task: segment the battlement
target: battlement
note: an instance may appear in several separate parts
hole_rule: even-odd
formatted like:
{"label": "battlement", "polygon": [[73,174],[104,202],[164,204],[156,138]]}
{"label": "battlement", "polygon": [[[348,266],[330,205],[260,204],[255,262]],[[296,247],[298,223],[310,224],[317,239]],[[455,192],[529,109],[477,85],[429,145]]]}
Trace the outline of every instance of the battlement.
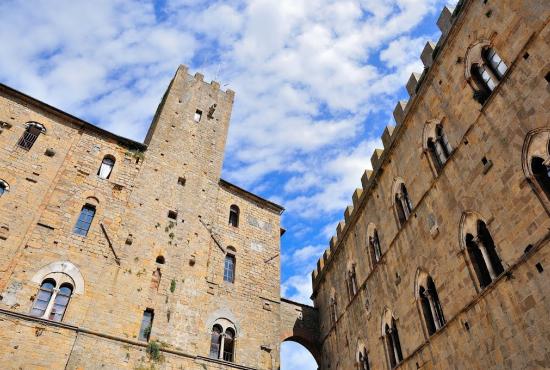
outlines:
{"label": "battlement", "polygon": [[329,246],[318,261],[316,267],[312,273],[313,290],[315,295],[316,288],[323,277],[325,269],[331,262],[333,256],[347,237],[350,226],[359,213],[360,206],[366,202],[379,174],[389,155],[390,150],[404,129],[403,123],[415,101],[419,99],[421,93],[422,83],[426,78],[440,51],[443,47],[454,24],[460,13],[464,0],[460,0],[454,9],[445,6],[436,22],[442,34],[437,43],[431,41],[427,42],[420,56],[425,69],[420,73],[412,73],[406,85],[406,89],[409,95],[409,100],[398,101],[393,111],[393,117],[396,124],[386,126],[381,137],[383,148],[375,149],[371,157],[371,170],[365,170],[361,178],[362,187],[355,190],[352,197],[352,205],[347,206],[344,212],[344,219],[337,224],[336,235],[331,237]]}
{"label": "battlement", "polygon": [[232,102],[234,101],[235,92],[230,89],[224,91],[220,89],[220,82],[213,80],[209,82],[204,81],[204,74],[197,72],[192,76],[189,72],[189,68],[185,65],[180,65],[178,68],[174,80],[178,76],[185,76],[187,80],[194,80],[198,82],[202,82],[205,85],[209,85],[213,92],[220,92],[226,94],[228,100]]}

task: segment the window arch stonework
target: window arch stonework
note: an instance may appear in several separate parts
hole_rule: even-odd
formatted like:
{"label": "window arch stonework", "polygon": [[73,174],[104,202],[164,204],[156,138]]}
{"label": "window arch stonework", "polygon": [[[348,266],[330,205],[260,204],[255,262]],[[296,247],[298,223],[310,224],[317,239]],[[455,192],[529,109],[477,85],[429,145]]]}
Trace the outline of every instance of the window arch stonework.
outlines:
{"label": "window arch stonework", "polygon": [[52,272],[45,275],[35,296],[30,310],[30,314],[37,317],[60,322],[63,318],[67,309],[70,300],[75,290],[75,282],[70,276],[62,272]]}
{"label": "window arch stonework", "polygon": [[414,208],[408,191],[406,186],[404,182],[401,178],[396,178],[393,185],[392,192],[392,198],[391,200],[395,215],[398,226],[400,229],[410,217]]}
{"label": "window arch stonework", "polygon": [[525,138],[522,150],[522,165],[523,171],[530,184],[531,187],[543,205],[547,213],[550,214],[550,128],[539,128],[529,132]]}
{"label": "window arch stonework", "polygon": [[434,282],[431,276],[420,268],[417,272],[415,282],[415,296],[428,336],[430,336],[443,327],[446,323],[436,287]]}
{"label": "window arch stonework", "polygon": [[483,289],[492,283],[499,276],[505,271],[501,260],[498,254],[493,238],[485,221],[477,212],[468,211],[463,213],[460,224],[460,245],[466,259],[468,267],[474,272],[470,274],[476,277],[477,281],[476,287]]}
{"label": "window arch stonework", "polygon": [[230,320],[226,318],[217,318],[211,327],[210,344],[210,348],[209,357],[218,359],[230,362],[234,362],[237,337],[237,329],[234,323]]}
{"label": "window arch stonework", "polygon": [[482,39],[470,45],[466,53],[465,64],[465,78],[472,88],[474,92],[474,97],[479,103],[483,104],[501,81],[508,68],[495,49],[490,40]]}
{"label": "window arch stonework", "polygon": [[431,120],[426,122],[423,131],[423,136],[422,140],[423,144],[423,150],[429,162],[431,168],[435,176],[438,176],[447,162],[453,151],[453,150],[448,140],[444,127],[443,120]]}

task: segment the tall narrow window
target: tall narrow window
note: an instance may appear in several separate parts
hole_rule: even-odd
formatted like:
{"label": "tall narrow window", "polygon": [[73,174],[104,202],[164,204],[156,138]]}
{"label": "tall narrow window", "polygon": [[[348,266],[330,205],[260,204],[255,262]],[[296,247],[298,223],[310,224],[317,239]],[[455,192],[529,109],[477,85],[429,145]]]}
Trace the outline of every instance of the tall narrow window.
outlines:
{"label": "tall narrow window", "polygon": [[240,211],[238,206],[234,205],[233,204],[230,208],[229,221],[229,225],[233,226],[234,227],[238,227],[239,225],[239,219]]}
{"label": "tall narrow window", "polygon": [[395,204],[398,220],[400,225],[403,225],[409,218],[413,208],[405,185],[402,182],[399,186],[398,191],[395,196]]}
{"label": "tall narrow window", "polygon": [[97,174],[100,178],[104,179],[108,179],[110,176],[113,169],[115,163],[115,159],[113,157],[109,156],[105,156],[103,159],[100,167]]}
{"label": "tall narrow window", "polygon": [[224,269],[224,281],[231,283],[234,283],[235,275],[235,258],[236,257],[231,254],[227,254],[225,258]]}
{"label": "tall narrow window", "polygon": [[149,341],[152,329],[152,327],[154,316],[154,310],[149,308],[147,308],[144,312],[143,314],[138,340],[143,341]]}
{"label": "tall narrow window", "polygon": [[46,131],[43,125],[35,122],[29,122],[27,125],[25,130],[23,134],[20,138],[18,142],[18,146],[26,150],[30,150],[36,141],[40,134]]}
{"label": "tall narrow window", "polygon": [[468,253],[481,288],[485,288],[504,271],[502,264],[497,254],[493,240],[484,222],[478,219],[477,224],[477,235],[467,234],[465,240]]}
{"label": "tall narrow window", "polygon": [[4,181],[0,179],[0,197],[9,190],[9,185]]}
{"label": "tall narrow window", "polygon": [[443,313],[436,289],[433,280],[428,276],[425,286],[420,285],[419,290],[419,295],[425,322],[429,335],[433,334],[445,324]]}
{"label": "tall narrow window", "polygon": [[370,370],[369,360],[368,357],[368,353],[365,347],[359,354],[358,359],[358,364],[359,370]]}
{"label": "tall narrow window", "polygon": [[452,151],[452,149],[443,130],[442,125],[438,124],[435,128],[435,138],[429,138],[428,141],[427,146],[431,156],[431,158],[438,173],[439,173],[447,161]]}
{"label": "tall narrow window", "polygon": [[371,260],[373,261],[373,265],[380,261],[381,257],[381,250],[379,238],[378,233],[376,229],[371,233],[373,234],[369,236],[369,248],[371,256]]}
{"label": "tall narrow window", "polygon": [[96,211],[95,207],[89,204],[83,206],[76,224],[74,228],[74,233],[82,236],[86,236],[89,230]]}
{"label": "tall narrow window", "polygon": [[493,48],[488,48],[484,50],[484,54],[485,60],[499,80],[503,77],[507,70],[507,66]]}
{"label": "tall narrow window", "polygon": [[550,160],[547,164],[541,157],[533,157],[531,161],[531,169],[534,177],[536,181],[548,199],[550,200]]}
{"label": "tall narrow window", "polygon": [[198,123],[198,121],[199,123],[202,117],[202,111],[198,109],[197,109],[194,115],[194,121]]}
{"label": "tall narrow window", "polygon": [[63,284],[60,288],[55,297],[51,312],[50,311],[49,319],[51,320],[61,322],[72,294],[73,288],[70,284]]}
{"label": "tall narrow window", "polygon": [[346,281],[348,291],[348,295],[350,300],[357,294],[358,290],[357,280],[356,278],[355,265],[352,265],[351,269],[347,272]]}
{"label": "tall narrow window", "polygon": [[337,304],[335,296],[330,299],[329,310],[330,320],[332,325],[334,325],[336,323],[337,319]]}
{"label": "tall narrow window", "polygon": [[222,330],[221,326],[215,324],[212,330],[211,337],[211,341],[209,357],[212,358],[217,359],[220,357],[220,353],[222,336]]}
{"label": "tall narrow window", "polygon": [[235,333],[232,328],[227,328],[224,337],[223,360],[226,361],[233,362],[234,358],[234,347]]}
{"label": "tall narrow window", "polygon": [[386,344],[387,353],[389,358],[390,368],[395,368],[403,359],[399,337],[399,336],[395,321],[393,318],[390,325],[386,324],[384,328],[384,336]]}
{"label": "tall narrow window", "polygon": [[37,295],[36,296],[31,310],[30,315],[37,317],[44,317],[45,314],[51,299],[54,292],[54,289],[56,285],[55,281],[51,279],[48,279],[43,281]]}

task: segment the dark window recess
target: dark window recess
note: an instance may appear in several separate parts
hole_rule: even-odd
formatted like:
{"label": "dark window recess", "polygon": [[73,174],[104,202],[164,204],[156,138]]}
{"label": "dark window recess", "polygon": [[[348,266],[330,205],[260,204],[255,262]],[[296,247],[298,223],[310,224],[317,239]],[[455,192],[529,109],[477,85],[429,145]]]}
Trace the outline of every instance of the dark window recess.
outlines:
{"label": "dark window recess", "polygon": [[238,206],[234,205],[233,205],[230,207],[229,224],[230,225],[234,227],[238,227],[239,225],[239,219],[240,211]]}
{"label": "dark window recess", "polygon": [[194,121],[198,123],[199,122],[200,122],[202,115],[202,111],[197,109],[194,115]]}
{"label": "dark window recess", "polygon": [[163,264],[165,263],[165,259],[162,255],[158,255],[160,256],[157,256],[156,261],[156,263]]}
{"label": "dark window recess", "polygon": [[470,329],[470,326],[468,322],[464,322],[464,326],[467,331],[471,330]]}
{"label": "dark window recess", "polygon": [[38,124],[29,124],[21,137],[18,142],[18,146],[26,150],[30,150],[36,141],[41,132],[43,132],[43,126],[39,126]]}
{"label": "dark window recess", "polygon": [[524,53],[523,57],[526,61],[528,59],[530,55],[529,54],[527,51],[526,53]]}
{"label": "dark window recess", "polygon": [[178,180],[178,185],[185,186],[186,183],[186,179],[183,177],[179,177]]}
{"label": "dark window recess", "polygon": [[155,310],[148,308],[144,311],[139,334],[138,339],[138,340],[143,341],[149,341],[150,335],[151,333],[154,316],[154,311]]}
{"label": "dark window recess", "polygon": [[235,278],[235,263],[236,261],[234,256],[230,254],[227,254],[225,258],[224,269],[224,281],[231,283],[233,283]]}
{"label": "dark window recess", "polygon": [[537,269],[538,272],[541,273],[545,270],[544,269],[541,263],[540,262],[535,265]]}
{"label": "dark window recess", "polygon": [[175,211],[168,211],[168,218],[175,220],[177,220],[178,213]]}
{"label": "dark window recess", "polygon": [[548,72],[545,76],[545,80],[549,83],[550,83],[550,72]]}

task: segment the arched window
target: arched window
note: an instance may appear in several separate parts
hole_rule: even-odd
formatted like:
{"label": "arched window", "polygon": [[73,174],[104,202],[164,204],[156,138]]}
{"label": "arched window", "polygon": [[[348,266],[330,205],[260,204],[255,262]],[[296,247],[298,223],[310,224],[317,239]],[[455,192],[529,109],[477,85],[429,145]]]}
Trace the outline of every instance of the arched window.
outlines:
{"label": "arched window", "polygon": [[445,323],[443,312],[434,283],[431,277],[425,275],[418,284],[418,298],[419,298],[424,319],[429,335],[433,334],[442,327]]}
{"label": "arched window", "polygon": [[337,304],[336,297],[331,297],[329,307],[329,312],[331,325],[333,325],[336,323],[337,319]]}
{"label": "arched window", "polygon": [[398,220],[401,227],[409,218],[413,208],[409,197],[408,192],[404,183],[400,183],[397,190],[395,194],[395,198],[394,202]]}
{"label": "arched window", "polygon": [[230,362],[234,362],[235,354],[235,346],[236,334],[237,332],[234,324],[229,320],[225,318],[221,318],[216,320],[212,328],[211,335],[211,339],[209,355],[210,358],[218,359]]}
{"label": "arched window", "polygon": [[0,179],[0,197],[5,193],[9,191],[9,185],[5,181]]}
{"label": "arched window", "polygon": [[60,286],[60,288],[55,297],[53,306],[48,319],[55,321],[61,321],[68,305],[70,298],[72,294],[73,288],[70,284],[66,283]]}
{"label": "arched window", "polygon": [[352,264],[350,269],[347,271],[346,282],[348,292],[349,300],[353,299],[357,293],[358,292],[358,288],[356,274],[355,264]]}
{"label": "arched window", "polygon": [[384,339],[389,360],[390,368],[395,368],[403,359],[398,330],[396,326],[395,318],[394,320],[392,317],[391,322],[384,324]]}
{"label": "arched window", "polygon": [[104,179],[108,179],[110,176],[114,166],[115,162],[115,158],[111,156],[107,155],[103,159],[97,174],[100,178]]}
{"label": "arched window", "polygon": [[234,358],[234,347],[235,333],[233,329],[231,328],[227,328],[225,332],[223,350],[223,360],[226,361],[233,362]]}
{"label": "arched window", "polygon": [[441,171],[448,159],[452,151],[451,147],[441,124],[437,124],[433,129],[433,134],[428,137],[426,146],[430,155],[430,158],[437,173]]}
{"label": "arched window", "polygon": [[486,41],[480,41],[470,47],[466,59],[466,76],[468,81],[473,80],[474,94],[475,99],[482,104],[484,103],[502,79],[507,70],[507,67],[494,48],[490,46],[490,43]]}
{"label": "arched window", "polygon": [[18,146],[26,150],[30,150],[36,141],[38,137],[41,133],[45,133],[46,131],[45,127],[41,124],[36,122],[28,122],[25,130],[23,134],[20,138],[18,142]]}
{"label": "arched window", "polygon": [[550,160],[545,161],[539,157],[533,157],[531,161],[531,170],[535,179],[540,187],[543,191],[547,198],[550,199]]}
{"label": "arched window", "polygon": [[381,257],[381,249],[379,237],[378,232],[375,226],[371,223],[367,228],[368,242],[368,249],[371,259],[373,266],[380,261]]}
{"label": "arched window", "polygon": [[164,264],[165,263],[165,259],[164,256],[160,255],[158,257],[157,255],[156,262],[156,263],[160,264]]}
{"label": "arched window", "polygon": [[530,131],[525,138],[522,150],[522,165],[524,173],[536,195],[540,200],[550,215],[550,128],[545,127]]}
{"label": "arched window", "polygon": [[238,206],[236,205],[232,205],[230,208],[229,221],[229,225],[233,226],[234,227],[238,227],[239,225],[239,219],[240,211]]}
{"label": "arched window", "polygon": [[76,224],[74,228],[74,233],[82,236],[86,236],[90,228],[93,219],[95,215],[96,210],[95,206],[89,204],[85,204],[82,209]]}
{"label": "arched window", "polygon": [[368,353],[366,348],[364,348],[359,352],[358,357],[358,369],[361,370],[370,370],[370,366],[368,357]]}
{"label": "arched window", "polygon": [[33,306],[30,313],[32,316],[39,317],[44,317],[49,304],[53,294],[56,284],[53,279],[45,279],[42,283],[37,295],[36,295]]}
{"label": "arched window", "polygon": [[467,251],[480,286],[482,289],[489,285],[494,280],[504,271],[504,269],[496,251],[494,243],[489,231],[484,221],[478,219],[476,223],[476,229],[466,233],[464,241]]}
{"label": "arched window", "polygon": [[30,314],[33,316],[47,319],[61,322],[73,292],[73,285],[67,282],[62,283],[58,290],[56,287],[56,281],[52,278],[47,278],[42,283],[33,303]]}
{"label": "arched window", "polygon": [[224,281],[231,283],[234,283],[235,275],[235,268],[236,260],[234,255],[229,253],[225,255],[224,270]]}
{"label": "arched window", "polygon": [[220,357],[220,353],[222,336],[222,330],[223,330],[221,326],[216,324],[212,329],[211,338],[210,352],[209,357],[212,358],[217,359]]}

